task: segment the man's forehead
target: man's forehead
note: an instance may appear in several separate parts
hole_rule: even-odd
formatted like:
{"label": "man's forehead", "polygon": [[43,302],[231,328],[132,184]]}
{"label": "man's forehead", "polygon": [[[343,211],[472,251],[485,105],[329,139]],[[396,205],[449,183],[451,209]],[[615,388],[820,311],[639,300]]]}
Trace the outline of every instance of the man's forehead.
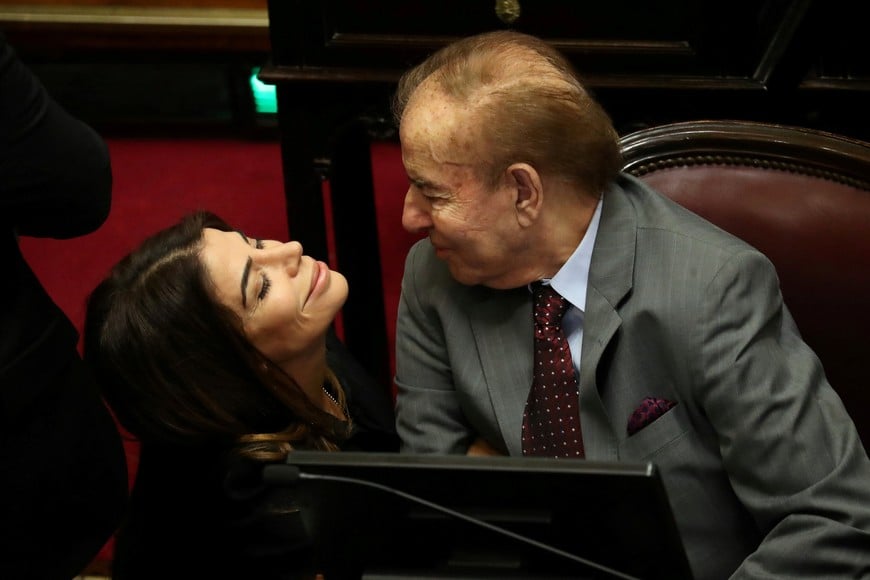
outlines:
{"label": "man's forehead", "polygon": [[475,164],[481,161],[478,151],[480,146],[478,137],[480,133],[473,115],[466,108],[458,106],[443,94],[432,93],[432,99],[424,98],[410,101],[400,128],[400,137],[404,145],[419,152],[424,152],[438,162],[464,165]]}
{"label": "man's forehead", "polygon": [[457,105],[442,92],[424,84],[417,90],[409,101],[405,110],[402,121],[403,126],[410,124],[416,128],[425,127],[434,130],[450,129],[461,113]]}

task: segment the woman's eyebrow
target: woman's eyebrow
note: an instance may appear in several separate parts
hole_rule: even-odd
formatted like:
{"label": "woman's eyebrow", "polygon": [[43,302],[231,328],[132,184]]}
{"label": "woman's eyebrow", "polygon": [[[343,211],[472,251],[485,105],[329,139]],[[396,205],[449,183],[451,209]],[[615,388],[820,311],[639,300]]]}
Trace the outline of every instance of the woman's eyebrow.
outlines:
{"label": "woman's eyebrow", "polygon": [[252,258],[249,256],[246,261],[241,280],[241,301],[244,308],[247,308],[246,291],[247,286],[250,272],[252,264]]}
{"label": "woman's eyebrow", "polygon": [[[249,276],[252,264],[252,258],[249,256],[244,267],[241,280],[241,301],[244,308],[247,308],[247,300],[246,296],[247,294],[246,289],[248,284]],[[246,244],[250,244],[250,240],[241,230],[233,230],[239,234]]]}

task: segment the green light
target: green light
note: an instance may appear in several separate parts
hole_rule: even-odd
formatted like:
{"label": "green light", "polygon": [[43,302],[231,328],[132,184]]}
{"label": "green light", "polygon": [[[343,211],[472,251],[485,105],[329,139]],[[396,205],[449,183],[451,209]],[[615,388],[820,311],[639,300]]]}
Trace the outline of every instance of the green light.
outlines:
{"label": "green light", "polygon": [[258,79],[259,67],[255,67],[252,71],[249,81],[254,100],[255,112],[263,114],[273,114],[277,113],[276,86],[265,84]]}

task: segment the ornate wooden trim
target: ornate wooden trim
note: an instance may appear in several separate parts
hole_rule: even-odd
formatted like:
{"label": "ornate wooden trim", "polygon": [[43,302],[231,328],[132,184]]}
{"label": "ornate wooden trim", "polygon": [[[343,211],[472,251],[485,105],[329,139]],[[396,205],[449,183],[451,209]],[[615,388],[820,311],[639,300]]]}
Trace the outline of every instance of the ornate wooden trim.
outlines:
{"label": "ornate wooden trim", "polygon": [[3,4],[0,7],[0,26],[17,48],[25,48],[32,51],[62,48],[181,48],[246,50],[269,52],[268,11],[255,9],[149,6],[95,6]]}
{"label": "ornate wooden trim", "polygon": [[668,168],[704,165],[733,165],[791,172],[830,180],[870,192],[870,144],[865,142],[826,132],[798,127],[747,121],[728,120],[724,121],[698,121],[675,123],[641,130],[624,136],[621,141],[626,171],[637,176]]}

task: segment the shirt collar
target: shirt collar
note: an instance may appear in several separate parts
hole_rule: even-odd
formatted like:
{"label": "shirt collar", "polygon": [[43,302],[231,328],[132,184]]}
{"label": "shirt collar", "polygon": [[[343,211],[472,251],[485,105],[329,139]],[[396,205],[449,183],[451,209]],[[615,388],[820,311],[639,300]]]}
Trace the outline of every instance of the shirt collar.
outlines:
{"label": "shirt collar", "polygon": [[599,200],[586,231],[580,243],[567,261],[550,281],[551,286],[575,307],[585,312],[585,307],[592,252],[599,227],[603,197]]}

